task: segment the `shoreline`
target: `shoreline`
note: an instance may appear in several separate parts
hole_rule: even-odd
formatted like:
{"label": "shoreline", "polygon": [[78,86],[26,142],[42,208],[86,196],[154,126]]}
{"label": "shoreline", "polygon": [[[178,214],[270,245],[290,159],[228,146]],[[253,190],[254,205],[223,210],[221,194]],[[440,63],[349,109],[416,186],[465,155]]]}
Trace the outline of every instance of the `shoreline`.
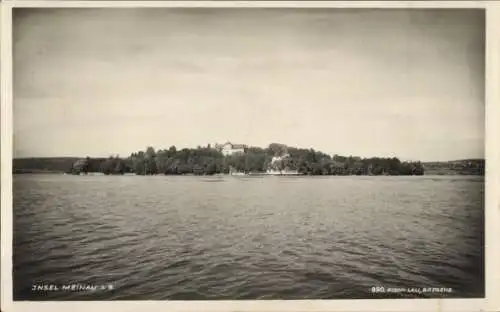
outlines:
{"label": "shoreline", "polygon": [[219,151],[201,147],[197,149],[176,151],[166,150],[155,152],[151,149],[149,157],[146,153],[133,154],[129,157],[123,158],[118,157],[102,158],[66,158],[62,157],[50,158],[13,158],[13,174],[60,174],[64,173],[77,175],[86,173],[93,174],[116,175],[128,174],[145,175],[188,175],[211,176],[231,173],[237,176],[337,176],[385,176],[441,175],[445,176],[466,175],[485,176],[485,159],[467,159],[444,162],[402,162],[396,158],[371,158],[347,157],[335,155],[331,156],[316,151],[296,150],[289,148],[293,153],[275,164],[277,158],[269,156],[272,151],[262,149],[229,156],[223,156]]}

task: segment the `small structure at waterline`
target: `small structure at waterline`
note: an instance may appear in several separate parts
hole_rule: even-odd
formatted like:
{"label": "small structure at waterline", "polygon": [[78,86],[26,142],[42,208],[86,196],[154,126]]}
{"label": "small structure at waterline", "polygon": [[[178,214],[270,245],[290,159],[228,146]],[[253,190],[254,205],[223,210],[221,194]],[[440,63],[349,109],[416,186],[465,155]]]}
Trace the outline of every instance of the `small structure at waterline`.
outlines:
{"label": "small structure at waterline", "polygon": [[69,172],[70,173],[75,175],[86,174],[88,173],[89,162],[89,159],[87,156],[87,158],[76,160]]}

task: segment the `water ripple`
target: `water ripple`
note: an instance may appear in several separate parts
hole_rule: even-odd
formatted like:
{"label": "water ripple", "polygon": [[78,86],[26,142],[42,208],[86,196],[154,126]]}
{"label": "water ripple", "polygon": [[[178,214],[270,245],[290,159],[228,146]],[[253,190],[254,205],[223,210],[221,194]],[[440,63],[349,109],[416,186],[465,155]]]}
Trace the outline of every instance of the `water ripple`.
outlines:
{"label": "water ripple", "polygon": [[[14,297],[19,300],[90,300],[123,299],[132,300],[281,299],[374,298],[369,291],[371,286],[402,287],[451,287],[455,292],[433,296],[464,297],[480,297],[484,295],[484,180],[471,177],[359,177],[226,179],[224,183],[211,183],[195,177],[81,177],[49,175],[14,176]],[[42,283],[71,283],[112,284],[116,289],[104,292],[31,292],[31,284]],[[395,294],[393,298],[428,297],[433,295]]]}

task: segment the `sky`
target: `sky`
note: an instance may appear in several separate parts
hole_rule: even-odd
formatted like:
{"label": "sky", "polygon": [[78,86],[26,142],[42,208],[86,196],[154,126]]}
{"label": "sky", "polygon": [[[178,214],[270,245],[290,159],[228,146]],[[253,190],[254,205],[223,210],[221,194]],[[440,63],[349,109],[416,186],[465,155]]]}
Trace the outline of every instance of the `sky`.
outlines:
{"label": "sky", "polygon": [[14,102],[14,157],[88,156],[101,157],[118,154],[123,157],[149,146],[161,149],[174,145],[181,148],[227,141],[262,147],[275,142],[303,148],[313,148],[329,154],[361,156],[398,157],[403,160],[449,160],[484,157],[484,128],[485,98],[484,94],[485,26],[484,11],[465,9],[294,9],[204,8],[181,9],[163,8],[81,9],[17,8],[14,12],[13,30]]}

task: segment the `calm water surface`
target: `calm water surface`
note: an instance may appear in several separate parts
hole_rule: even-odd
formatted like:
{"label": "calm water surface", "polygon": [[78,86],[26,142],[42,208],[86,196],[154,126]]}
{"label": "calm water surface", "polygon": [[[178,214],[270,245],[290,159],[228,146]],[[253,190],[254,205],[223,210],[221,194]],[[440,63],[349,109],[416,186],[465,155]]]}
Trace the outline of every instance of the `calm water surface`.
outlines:
{"label": "calm water surface", "polygon": [[[446,287],[454,289],[452,293],[431,295],[453,297],[484,297],[484,207],[484,179],[480,177],[262,177],[247,178],[227,177],[220,180],[205,177],[16,175],[14,181],[14,294],[15,300],[160,299],[184,300],[195,299],[292,299],[387,298],[370,292],[372,286],[399,287]],[[113,289],[91,291],[32,291],[32,285],[67,285],[72,283],[102,285],[113,285]],[[415,294],[399,294],[391,297],[420,296]]]}

